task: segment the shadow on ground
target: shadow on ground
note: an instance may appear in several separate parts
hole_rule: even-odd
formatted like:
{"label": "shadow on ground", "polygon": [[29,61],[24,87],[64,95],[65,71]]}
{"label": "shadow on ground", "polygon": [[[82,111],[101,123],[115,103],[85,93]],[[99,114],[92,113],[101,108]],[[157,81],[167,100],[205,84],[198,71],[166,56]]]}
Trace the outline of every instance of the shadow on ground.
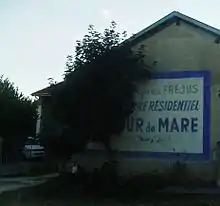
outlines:
{"label": "shadow on ground", "polygon": [[[116,182],[111,177],[107,178],[105,176],[106,181],[100,177],[93,177],[86,175],[77,176],[69,175],[64,175],[56,178],[52,179],[45,183],[32,188],[26,188],[16,191],[3,193],[0,197],[0,205],[9,206],[14,205],[18,206],[20,205],[24,206],[28,205],[35,206],[52,206],[87,205],[98,205],[110,205],[130,205],[139,206],[147,205],[151,206],[156,205],[176,205],[180,206],[203,205],[220,205],[220,193],[207,193],[201,194],[200,192],[192,194],[187,194],[183,193],[179,194],[169,193],[165,193],[157,190],[158,186],[152,187],[153,183],[146,185],[147,181],[142,184],[136,180],[129,182]],[[141,184],[139,188],[136,184]]]}

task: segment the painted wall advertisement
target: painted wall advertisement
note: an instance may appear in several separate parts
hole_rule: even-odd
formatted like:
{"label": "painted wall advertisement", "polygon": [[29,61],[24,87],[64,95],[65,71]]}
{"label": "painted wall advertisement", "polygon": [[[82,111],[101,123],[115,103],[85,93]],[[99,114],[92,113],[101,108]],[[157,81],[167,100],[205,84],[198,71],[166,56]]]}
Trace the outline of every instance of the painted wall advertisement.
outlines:
{"label": "painted wall advertisement", "polygon": [[160,157],[180,155],[184,154],[185,155],[194,158],[200,158],[205,159],[209,158],[210,118],[210,80],[209,73],[204,71],[187,71],[183,72],[177,72],[161,73],[155,74],[153,78],[147,83],[141,84],[135,97],[135,105],[134,112],[127,120],[125,124],[125,129],[121,136],[113,140],[112,144],[114,148],[127,155],[136,156],[156,156]]}

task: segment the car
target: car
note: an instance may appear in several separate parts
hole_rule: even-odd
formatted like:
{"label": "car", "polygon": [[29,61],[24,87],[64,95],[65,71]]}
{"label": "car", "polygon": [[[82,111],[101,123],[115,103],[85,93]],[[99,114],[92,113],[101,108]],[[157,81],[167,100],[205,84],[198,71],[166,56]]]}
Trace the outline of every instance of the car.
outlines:
{"label": "car", "polygon": [[29,138],[25,143],[25,144],[22,150],[22,153],[24,157],[24,159],[28,160],[29,159],[43,158],[45,155],[45,149],[40,143],[39,139]]}

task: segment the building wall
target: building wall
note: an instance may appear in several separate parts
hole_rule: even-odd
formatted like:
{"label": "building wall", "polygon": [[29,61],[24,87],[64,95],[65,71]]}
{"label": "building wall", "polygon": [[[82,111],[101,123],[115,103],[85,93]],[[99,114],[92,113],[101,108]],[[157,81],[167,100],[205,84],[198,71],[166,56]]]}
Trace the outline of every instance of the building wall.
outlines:
{"label": "building wall", "polygon": [[[211,161],[203,162],[191,162],[190,165],[191,170],[204,177],[211,178],[214,174],[213,165],[213,153],[216,147],[216,142],[220,140],[220,128],[219,126],[220,110],[219,106],[220,100],[217,94],[220,87],[220,63],[219,59],[220,55],[220,45],[215,43],[216,37],[211,34],[180,21],[180,26],[173,24],[137,45],[134,49],[137,49],[142,43],[145,47],[146,59],[146,63],[153,67],[153,71],[164,71],[205,70],[209,70],[211,73],[211,132],[210,136],[211,146]],[[162,163],[164,163],[166,167],[172,164],[173,160],[168,160],[168,165],[166,160],[158,160],[152,159],[148,160],[153,164],[144,163],[145,160],[140,160],[140,165],[145,165],[146,169],[148,169],[149,165],[152,165],[152,169],[163,169],[164,167]],[[124,164],[125,168],[126,164]]]}
{"label": "building wall", "polygon": [[41,130],[41,124],[42,112],[42,108],[41,97],[38,101],[37,114],[38,114],[36,126],[36,135],[39,135]]}
{"label": "building wall", "polygon": [[[210,180],[214,178],[216,165],[214,159],[217,140],[220,141],[220,128],[219,124],[220,120],[220,100],[218,95],[220,88],[220,44],[215,43],[216,37],[213,35],[205,31],[180,21],[180,25],[173,24],[136,45],[133,49],[137,50],[142,43],[145,47],[146,63],[151,66],[153,71],[161,71],[165,72],[172,71],[183,71],[188,70],[192,71],[203,70],[209,70],[211,73],[211,132],[210,136],[211,146],[211,157],[209,161],[202,162],[198,161],[192,161],[188,162],[188,167],[192,173],[200,177]],[[157,171],[164,172],[170,171],[171,167],[176,161],[175,159],[143,158],[126,158],[118,157],[120,163],[119,166],[119,171],[123,174],[133,173],[137,174],[145,172],[153,172]],[[86,157],[80,157],[83,163],[91,168],[95,167],[93,162],[100,166],[105,157],[98,155],[95,157],[90,155]],[[93,161],[90,161],[92,157]]]}
{"label": "building wall", "polygon": [[39,114],[37,123],[36,128],[36,134],[51,135],[57,135],[60,131],[62,127],[52,116],[51,103],[50,99],[51,100],[50,96],[41,96],[40,98],[39,96],[38,112]]}
{"label": "building wall", "polygon": [[[150,38],[140,43],[146,46],[146,63],[152,65],[154,71],[175,71],[194,70],[192,71],[201,70],[209,70],[211,73],[211,146],[213,150],[215,147],[216,141],[220,140],[220,128],[218,125],[220,118],[220,110],[219,106],[220,100],[218,96],[218,91],[220,88],[220,63],[219,59],[220,55],[220,44],[215,44],[216,37],[211,34],[180,21],[180,26],[173,24],[160,32],[155,34]],[[138,48],[138,44],[135,49]]]}

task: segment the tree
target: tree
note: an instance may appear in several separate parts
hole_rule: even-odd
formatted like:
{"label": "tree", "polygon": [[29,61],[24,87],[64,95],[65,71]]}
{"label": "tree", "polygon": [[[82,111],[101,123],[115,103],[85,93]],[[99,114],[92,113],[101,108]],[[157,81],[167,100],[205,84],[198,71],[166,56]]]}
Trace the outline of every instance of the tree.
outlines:
{"label": "tree", "polygon": [[58,82],[53,79],[55,78],[50,77],[48,79],[49,83],[48,81],[50,87],[51,86],[58,84],[56,83]]}
{"label": "tree", "polygon": [[126,32],[121,33],[116,31],[117,26],[115,22],[112,22],[109,28],[105,29],[103,33],[97,32],[91,24],[89,27],[88,32],[81,41],[77,41],[75,51],[75,56],[68,55],[64,76],[65,74],[64,83],[52,92],[52,100],[53,114],[62,124],[66,126],[65,133],[57,139],[58,145],[63,144],[62,153],[67,155],[77,151],[83,150],[86,144],[90,141],[98,141],[103,143],[110,152],[111,148],[109,143],[112,136],[118,135],[123,131],[125,119],[133,112],[134,101],[134,97],[139,81],[146,81],[151,76],[148,68],[144,63],[142,49],[141,47],[138,52],[134,53],[131,48],[129,41],[125,41],[126,36]]}
{"label": "tree", "polygon": [[1,75],[0,80],[0,135],[3,139],[4,151],[5,155],[10,155],[14,152],[15,157],[16,156],[15,151],[16,149],[18,152],[19,148],[25,139],[29,136],[35,135],[36,117],[37,119],[36,108],[36,103],[31,100],[18,91],[18,87],[17,89],[12,82],[10,82],[8,78],[3,78],[5,77]]}

